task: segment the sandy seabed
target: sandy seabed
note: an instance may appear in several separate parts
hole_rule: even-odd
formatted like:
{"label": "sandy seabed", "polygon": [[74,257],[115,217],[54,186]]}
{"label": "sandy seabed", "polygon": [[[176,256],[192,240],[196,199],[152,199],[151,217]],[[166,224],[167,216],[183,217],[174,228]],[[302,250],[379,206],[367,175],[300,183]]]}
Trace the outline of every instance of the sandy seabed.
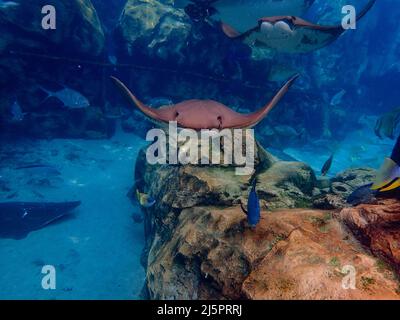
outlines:
{"label": "sandy seabed", "polygon": [[[18,240],[0,238],[0,299],[138,299],[144,283],[145,274],[139,260],[144,243],[143,225],[134,223],[132,213],[140,213],[140,208],[133,205],[126,195],[133,184],[133,167],[138,150],[145,144],[144,140],[136,136],[120,133],[110,140],[48,140],[22,141],[2,145],[3,158],[0,168],[1,179],[7,183],[11,190],[1,193],[2,202],[9,196],[13,198],[6,201],[64,201],[79,200],[83,203],[74,211],[71,217],[30,233],[26,238]],[[61,176],[40,177],[35,173],[14,168],[27,163],[45,163],[53,166],[61,172]],[[41,284],[43,275],[41,271],[43,265],[53,265],[56,269],[56,290],[43,290]]]}

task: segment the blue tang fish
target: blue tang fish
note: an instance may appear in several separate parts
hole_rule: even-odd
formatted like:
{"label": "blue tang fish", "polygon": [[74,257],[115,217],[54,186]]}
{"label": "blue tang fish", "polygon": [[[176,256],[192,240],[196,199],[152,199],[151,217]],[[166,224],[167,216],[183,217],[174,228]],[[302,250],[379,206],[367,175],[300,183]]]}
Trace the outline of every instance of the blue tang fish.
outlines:
{"label": "blue tang fish", "polygon": [[241,202],[241,207],[243,211],[247,216],[249,225],[254,228],[259,222],[260,220],[260,204],[259,199],[257,195],[256,188],[256,180],[254,180],[252,186],[251,190],[249,194],[247,206],[247,211],[244,207],[242,203]]}

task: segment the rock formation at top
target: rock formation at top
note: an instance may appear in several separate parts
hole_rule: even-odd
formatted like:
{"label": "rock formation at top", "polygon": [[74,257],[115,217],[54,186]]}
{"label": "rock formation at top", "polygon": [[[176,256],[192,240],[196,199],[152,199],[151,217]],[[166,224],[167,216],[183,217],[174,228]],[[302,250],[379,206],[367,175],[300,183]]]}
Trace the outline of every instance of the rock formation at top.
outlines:
{"label": "rock formation at top", "polygon": [[[101,72],[95,70],[98,66],[89,66],[80,62],[82,60],[97,61],[104,50],[105,40],[104,32],[96,11],[90,0],[52,1],[56,11],[56,29],[43,29],[42,20],[45,16],[42,12],[42,8],[50,3],[43,0],[32,1],[23,1],[19,5],[1,9],[0,23],[0,120],[9,126],[3,126],[9,132],[16,130],[22,131],[34,137],[61,137],[66,136],[73,137],[102,138],[106,137],[105,121],[99,109],[98,97],[101,97],[102,82],[89,80],[101,76]],[[94,108],[78,111],[79,115],[73,114],[64,108],[58,107],[57,100],[44,100],[46,96],[41,87],[45,87],[53,90],[61,90],[63,85],[71,87],[80,92],[88,98]],[[17,99],[23,111],[27,115],[23,121],[9,124],[10,108]],[[83,118],[78,121],[78,116]]]}
{"label": "rock formation at top", "polygon": [[88,54],[94,56],[100,54],[103,49],[104,43],[104,35],[101,24],[96,11],[90,0],[53,1],[52,5],[56,8],[56,30],[47,30],[42,27],[42,20],[44,16],[42,13],[42,8],[50,3],[44,0],[22,1],[17,7],[11,7],[6,9],[2,9],[3,13],[0,17],[0,28],[2,35],[0,45],[0,54],[8,50],[24,51],[25,50],[43,50],[43,48],[54,49],[62,49],[74,53]]}

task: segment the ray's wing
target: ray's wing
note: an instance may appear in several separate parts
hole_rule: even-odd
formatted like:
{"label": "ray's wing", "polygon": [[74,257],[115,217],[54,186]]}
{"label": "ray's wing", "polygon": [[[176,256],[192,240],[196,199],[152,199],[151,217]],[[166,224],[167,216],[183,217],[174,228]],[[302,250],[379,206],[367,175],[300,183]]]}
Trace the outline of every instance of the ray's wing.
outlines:
{"label": "ray's wing", "polygon": [[[323,25],[315,24],[305,20],[298,17],[291,17],[293,18],[293,22],[296,26],[301,27],[324,31],[337,31],[338,33],[339,29],[342,34],[345,30],[342,26],[341,24],[335,25]],[[356,18],[356,22],[357,22],[366,15],[373,6],[375,4],[376,0],[370,0],[362,10],[357,14]]]}
{"label": "ray's wing", "polygon": [[247,39],[246,38],[250,37],[254,32],[258,32],[260,28],[261,27],[257,26],[246,31],[242,33],[238,32],[236,29],[229,25],[223,22],[221,22],[221,26],[222,30],[226,36],[230,38],[235,40],[239,40],[243,41]]}
{"label": "ray's wing", "polygon": [[25,237],[32,231],[37,230],[67,215],[72,210],[80,205],[81,201],[75,201],[73,202],[49,203],[12,202],[0,203],[0,238],[21,239]]}
{"label": "ray's wing", "polygon": [[138,99],[136,97],[126,86],[123,82],[118,79],[114,77],[111,77],[112,80],[116,85],[125,95],[131,103],[132,103],[141,111],[146,115],[151,118],[157,121],[161,119],[160,118],[159,111],[148,106],[143,103]]}

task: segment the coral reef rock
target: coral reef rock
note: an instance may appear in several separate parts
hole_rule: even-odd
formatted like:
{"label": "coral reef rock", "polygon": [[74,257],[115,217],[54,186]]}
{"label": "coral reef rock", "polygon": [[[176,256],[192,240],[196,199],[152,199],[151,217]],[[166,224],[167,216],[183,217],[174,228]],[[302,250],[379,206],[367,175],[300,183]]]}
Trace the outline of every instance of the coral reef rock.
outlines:
{"label": "coral reef rock", "polygon": [[339,217],[354,233],[357,238],[375,254],[390,264],[398,271],[400,271],[400,201],[393,199],[379,199],[376,204],[363,204],[353,208],[348,208],[344,209],[340,212]]}
{"label": "coral reef rock", "polygon": [[[239,206],[227,208],[205,207],[189,208],[182,211],[170,239],[160,244],[157,238],[149,253],[147,271],[147,287],[150,297],[154,299],[347,299],[398,299],[398,283],[391,270],[381,270],[376,259],[369,254],[342,228],[341,224],[332,218],[329,212],[299,209],[273,212],[263,212],[260,224],[253,230],[246,226],[246,218]],[[346,271],[349,266],[355,269],[355,289],[344,289],[342,284],[346,282]]]}
{"label": "coral reef rock", "polygon": [[315,174],[307,164],[299,162],[290,162],[280,161],[275,163],[269,168],[257,176],[257,188],[260,198],[266,201],[269,208],[284,208],[309,207],[311,203],[312,192],[316,182]]}
{"label": "coral reef rock", "polygon": [[329,181],[329,186],[321,184],[327,184],[327,181],[323,180],[318,181],[317,185],[321,188],[322,193],[313,198],[313,207],[320,209],[325,209],[329,210],[336,209],[341,209],[347,207],[348,205],[346,201],[350,194],[359,187],[374,181],[375,175],[375,170],[368,168],[351,168],[353,169],[348,169],[338,174]]}
{"label": "coral reef rock", "polygon": [[[100,20],[95,9],[90,0],[53,0],[50,4],[56,8],[56,29],[49,30],[42,27],[42,20],[45,16],[42,12],[42,8],[50,2],[44,0],[20,1],[17,6],[11,6],[0,9],[0,96],[0,125],[6,133],[23,134],[28,134],[33,137],[45,138],[64,137],[81,138],[103,138],[107,136],[106,120],[102,114],[103,92],[105,85],[105,77],[99,81],[101,75],[98,66],[88,64],[80,61],[89,61],[96,62],[104,51],[105,37]],[[40,87],[53,91],[61,90],[65,86],[78,91],[90,101],[91,107],[84,110],[70,110],[61,106],[56,98],[46,99],[46,94]],[[20,103],[22,112],[26,115],[22,121],[16,122],[10,121],[10,107],[16,99]]]}
{"label": "coral reef rock", "polygon": [[[139,154],[136,166],[136,181],[141,180],[145,191],[151,194],[161,202],[169,205],[173,208],[181,209],[201,205],[231,205],[239,203],[248,193],[251,175],[244,176],[235,174],[236,165],[218,165],[204,166],[188,165],[184,166],[172,165],[149,165],[146,161],[146,153],[144,149]],[[255,166],[257,181],[257,188],[260,198],[269,209],[282,208],[307,207],[311,205],[312,192],[316,181],[315,175],[309,166],[300,162],[289,162],[279,161],[256,142],[255,147]],[[221,152],[222,158],[224,148]]]}
{"label": "coral reef rock", "polygon": [[[240,198],[248,188],[251,175],[237,175],[235,169],[239,166],[221,164],[204,166],[190,165],[151,165],[146,162],[146,150],[142,149],[138,156],[136,167],[136,180],[141,181],[144,185],[144,190],[148,192],[158,199],[162,203],[169,205],[173,208],[180,209],[201,205],[213,204],[216,205],[231,205],[238,202]],[[255,167],[270,168],[277,161],[274,157],[257,144],[255,144]],[[221,160],[224,155],[223,146],[221,149]]]}
{"label": "coral reef rock", "polygon": [[183,10],[177,10],[156,0],[129,0],[126,4],[120,20],[119,27],[120,34],[125,43],[127,52],[130,55],[135,54],[135,50],[142,50],[142,54],[149,55],[154,58],[166,59],[171,57],[180,61],[184,59],[183,52],[187,46],[186,43],[191,30],[190,20]]}
{"label": "coral reef rock", "polygon": [[2,10],[7,10],[7,14],[0,15],[0,30],[2,30],[2,36],[0,44],[0,54],[9,48],[40,49],[44,46],[59,46],[68,48],[68,50],[86,54],[97,55],[102,51],[104,44],[104,34],[97,13],[90,0],[52,1],[52,3],[57,9],[57,22],[60,27],[50,32],[42,27],[42,20],[44,16],[42,13],[42,8],[49,3],[42,0],[36,0],[32,1],[23,1],[17,6]]}
{"label": "coral reef rock", "polygon": [[[239,201],[246,203],[251,176],[235,176],[235,166],[149,165],[146,161],[144,148],[140,153],[136,164],[135,173],[138,188],[156,198],[156,205],[146,209],[144,220],[146,243],[141,262],[147,270],[147,279],[144,293],[151,299],[399,299],[398,291],[399,284],[391,268],[382,269],[378,260],[360,244],[348,229],[334,217],[334,212],[314,209],[287,209],[290,207],[309,206],[317,182],[314,173],[305,163],[278,161],[257,144],[256,155],[256,165],[257,189],[263,208],[286,208],[272,211],[262,210],[260,222],[254,230],[248,226],[246,216],[240,208]],[[353,284],[355,289],[344,289]]]}

